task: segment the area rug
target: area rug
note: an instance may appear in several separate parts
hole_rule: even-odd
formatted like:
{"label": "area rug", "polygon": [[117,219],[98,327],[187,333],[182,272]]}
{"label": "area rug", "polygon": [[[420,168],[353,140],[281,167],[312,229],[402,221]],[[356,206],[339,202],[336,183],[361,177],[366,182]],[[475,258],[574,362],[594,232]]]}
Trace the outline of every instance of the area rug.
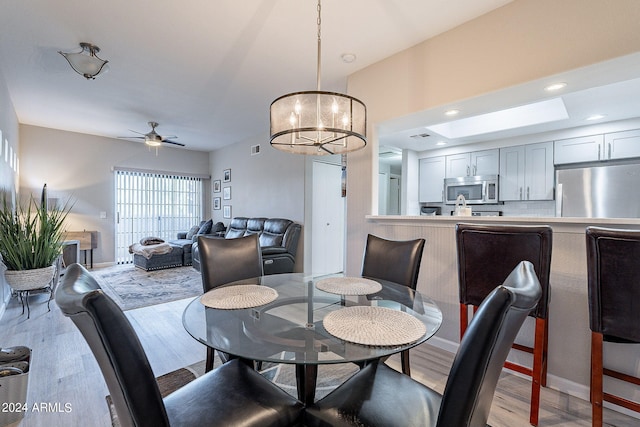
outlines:
{"label": "area rug", "polygon": [[200,272],[189,266],[161,270],[147,271],[137,268],[130,264],[93,269],[92,274],[106,293],[124,310],[129,310],[168,302],[196,296],[203,292]]}

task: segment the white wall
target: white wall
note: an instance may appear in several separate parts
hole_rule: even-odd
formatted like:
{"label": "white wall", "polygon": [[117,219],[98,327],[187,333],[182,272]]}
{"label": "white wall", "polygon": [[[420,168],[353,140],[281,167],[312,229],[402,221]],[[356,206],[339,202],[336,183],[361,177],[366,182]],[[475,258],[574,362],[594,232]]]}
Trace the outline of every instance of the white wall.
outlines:
{"label": "white wall", "polygon": [[[5,84],[4,78],[0,73],[0,130],[2,134],[0,150],[0,204],[5,196],[10,204],[14,201],[18,179],[17,173],[11,168],[9,163],[5,161],[6,146],[5,139],[15,153],[19,154],[19,129],[18,122],[13,105]],[[5,305],[10,295],[10,290],[4,279],[4,275],[0,267],[0,319],[4,311]]]}
{"label": "white wall", "polygon": [[[43,183],[47,184],[49,197],[64,201],[70,198],[75,202],[67,223],[67,230],[98,230],[98,247],[94,252],[94,263],[112,263],[115,259],[115,245],[114,241],[115,221],[114,177],[112,168],[116,166],[151,170],[209,175],[209,153],[161,146],[157,154],[140,143],[32,126],[20,125],[21,144],[20,149],[20,198],[33,194],[39,196]],[[210,181],[205,182],[205,207],[210,207]],[[100,219],[100,212],[107,212],[106,219]],[[211,214],[205,209],[205,218]]]}

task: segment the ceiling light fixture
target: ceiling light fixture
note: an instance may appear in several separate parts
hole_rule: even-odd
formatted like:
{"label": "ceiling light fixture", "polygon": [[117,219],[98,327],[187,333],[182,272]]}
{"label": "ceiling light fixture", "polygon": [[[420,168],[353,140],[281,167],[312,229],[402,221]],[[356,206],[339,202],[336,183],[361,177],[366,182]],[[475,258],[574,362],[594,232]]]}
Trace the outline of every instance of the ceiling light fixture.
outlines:
{"label": "ceiling light fixture", "polygon": [[104,67],[109,61],[98,58],[96,54],[100,51],[99,47],[92,44],[82,42],[84,43],[80,43],[81,52],[73,53],[58,52],[65,58],[73,69],[75,71],[87,79],[93,79],[101,73],[108,69]]}
{"label": "ceiling light fixture", "polygon": [[450,109],[452,110],[448,110],[443,113],[447,116],[454,116],[458,115],[460,111],[456,109]]}
{"label": "ceiling light fixture", "polygon": [[600,114],[595,114],[586,118],[587,121],[593,121],[605,118],[607,116]]}
{"label": "ceiling light fixture", "polygon": [[273,101],[270,107],[270,143],[274,148],[291,153],[316,155],[341,154],[366,147],[366,107],[360,100],[344,94],[320,91],[321,73],[321,5],[319,0],[317,6],[317,90],[291,93],[280,97]]}

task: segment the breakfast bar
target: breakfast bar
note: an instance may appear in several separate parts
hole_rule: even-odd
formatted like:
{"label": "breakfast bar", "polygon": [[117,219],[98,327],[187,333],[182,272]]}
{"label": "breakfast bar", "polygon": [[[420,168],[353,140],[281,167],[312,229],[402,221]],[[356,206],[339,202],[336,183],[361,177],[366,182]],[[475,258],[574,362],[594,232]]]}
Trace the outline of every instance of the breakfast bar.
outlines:
{"label": "breakfast bar", "polygon": [[[587,291],[587,263],[585,239],[585,228],[590,225],[602,227],[626,229],[640,229],[640,219],[631,218],[522,217],[510,216],[483,217],[429,216],[380,216],[368,215],[366,220],[370,230],[386,238],[400,240],[421,237],[426,239],[421,269],[417,287],[418,291],[431,297],[443,312],[443,326],[428,343],[455,353],[459,340],[458,334],[459,318],[458,304],[457,259],[455,236],[455,223],[527,225],[550,225],[553,230],[553,239],[550,284],[548,369],[547,386],[589,401],[590,357],[590,336]],[[637,362],[637,346],[609,344],[605,348],[605,359],[612,367],[637,376],[640,372]],[[524,326],[519,339],[523,344],[532,344],[533,319],[528,319]],[[638,400],[638,391],[625,385],[611,384],[632,399]],[[509,359],[515,362],[530,364],[530,355],[511,352]]]}

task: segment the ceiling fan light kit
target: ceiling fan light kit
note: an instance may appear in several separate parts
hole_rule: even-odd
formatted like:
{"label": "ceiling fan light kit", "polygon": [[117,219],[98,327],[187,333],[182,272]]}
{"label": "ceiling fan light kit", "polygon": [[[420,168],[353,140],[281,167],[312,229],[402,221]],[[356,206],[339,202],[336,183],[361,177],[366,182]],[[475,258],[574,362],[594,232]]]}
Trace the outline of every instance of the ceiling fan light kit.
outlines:
{"label": "ceiling fan light kit", "polygon": [[319,0],[316,8],[318,13],[317,24],[318,29],[317,50],[317,90],[291,93],[280,97],[273,101],[270,107],[270,143],[274,148],[290,153],[310,155],[319,155],[342,154],[366,147],[366,107],[361,101],[348,95],[332,92],[324,92],[320,90],[321,72],[321,5]]}
{"label": "ceiling fan light kit", "polygon": [[98,46],[88,43],[80,42],[81,52],[75,52],[67,53],[60,51],[58,51],[68,62],[74,71],[86,78],[88,80],[93,80],[97,76],[105,72],[109,68],[105,67],[108,62],[107,60],[103,60],[96,55],[101,50]]}

